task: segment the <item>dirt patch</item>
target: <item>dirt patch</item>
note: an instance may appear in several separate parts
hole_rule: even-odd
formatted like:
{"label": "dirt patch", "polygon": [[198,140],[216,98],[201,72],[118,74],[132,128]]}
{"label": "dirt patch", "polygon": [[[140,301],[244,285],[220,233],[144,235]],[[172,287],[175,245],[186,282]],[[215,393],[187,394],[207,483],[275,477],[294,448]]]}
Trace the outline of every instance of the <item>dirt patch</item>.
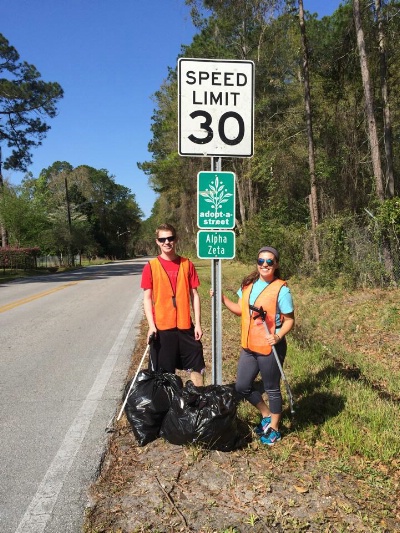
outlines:
{"label": "dirt patch", "polygon": [[[111,437],[110,448],[105,460],[100,477],[92,489],[92,503],[88,517],[91,525],[85,531],[130,533],[137,532],[185,532],[208,533],[214,532],[361,531],[400,532],[400,512],[396,496],[385,489],[384,478],[396,472],[377,472],[374,481],[370,484],[336,468],[341,463],[334,450],[318,446],[310,447],[301,442],[293,431],[285,436],[285,453],[276,447],[267,449],[254,440],[244,449],[227,453],[202,449],[197,446],[176,446],[159,439],[143,447],[137,447],[133,434],[127,424],[122,424]],[[374,465],[358,464],[354,463],[348,469],[374,468]]]}

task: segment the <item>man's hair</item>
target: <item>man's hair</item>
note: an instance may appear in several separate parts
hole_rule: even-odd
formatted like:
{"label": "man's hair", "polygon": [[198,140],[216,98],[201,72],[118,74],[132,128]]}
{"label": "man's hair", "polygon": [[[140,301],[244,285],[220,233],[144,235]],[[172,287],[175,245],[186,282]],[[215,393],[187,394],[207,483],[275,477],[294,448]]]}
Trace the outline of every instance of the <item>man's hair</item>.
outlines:
{"label": "man's hair", "polygon": [[158,238],[160,230],[161,231],[171,231],[172,235],[175,236],[176,236],[176,232],[175,227],[170,224],[166,223],[158,226],[155,233],[156,233],[156,237]]}

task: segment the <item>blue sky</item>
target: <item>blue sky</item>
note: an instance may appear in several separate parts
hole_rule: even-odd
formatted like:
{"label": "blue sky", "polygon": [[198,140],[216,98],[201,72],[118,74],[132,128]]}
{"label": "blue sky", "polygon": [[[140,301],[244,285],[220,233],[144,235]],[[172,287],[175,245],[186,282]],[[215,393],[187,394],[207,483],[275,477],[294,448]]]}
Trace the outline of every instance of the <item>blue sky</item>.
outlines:
{"label": "blue sky", "polygon": [[[58,107],[58,116],[49,121],[51,128],[41,147],[33,149],[33,163],[29,170],[36,178],[42,169],[57,161],[67,161],[74,167],[83,164],[108,170],[118,184],[128,187],[133,193],[146,218],[150,216],[155,197],[147,182],[148,178],[137,167],[137,163],[152,159],[146,147],[151,139],[151,118],[155,106],[151,98],[167,77],[169,67],[175,67],[182,44],[190,44],[195,31],[183,0],[0,0],[1,32],[18,51],[22,59],[36,66],[45,81],[57,81],[63,87],[65,94]],[[340,0],[304,0],[304,9],[322,16],[331,14],[339,5]],[[16,185],[22,180],[23,173],[3,171],[3,176]],[[7,155],[7,148],[3,145],[3,160]]]}

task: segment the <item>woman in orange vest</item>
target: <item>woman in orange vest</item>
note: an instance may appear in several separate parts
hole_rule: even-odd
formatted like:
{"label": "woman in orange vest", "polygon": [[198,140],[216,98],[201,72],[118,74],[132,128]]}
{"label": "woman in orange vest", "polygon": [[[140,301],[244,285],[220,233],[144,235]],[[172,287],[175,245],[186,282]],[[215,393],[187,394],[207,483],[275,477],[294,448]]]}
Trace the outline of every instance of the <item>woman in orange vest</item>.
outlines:
{"label": "woman in orange vest", "polygon": [[[146,264],[142,273],[141,287],[144,291],[144,309],[149,328],[148,335],[148,340],[154,335],[155,339],[150,345],[150,361],[149,368],[175,374],[176,368],[186,370],[195,386],[202,386],[204,382],[205,361],[203,356],[200,300],[197,288],[200,283],[197,273],[193,264],[189,259],[179,256],[176,252],[177,237],[175,228],[169,224],[161,224],[156,231],[156,242],[160,249],[160,255]],[[191,318],[191,306],[193,308],[194,324]]]}
{"label": "woman in orange vest", "polygon": [[[282,409],[282,397],[280,387],[281,373],[271,349],[274,345],[282,365],[285,358],[287,347],[285,336],[290,332],[295,323],[293,302],[291,294],[286,282],[280,279],[279,270],[279,253],[274,247],[266,246],[259,249],[257,261],[257,269],[245,277],[238,292],[239,299],[237,303],[233,302],[222,293],[222,303],[232,312],[241,317],[241,352],[237,372],[236,390],[261,412],[261,420],[255,430],[263,444],[272,445],[281,439],[279,428]],[[253,389],[253,384],[257,374],[261,373],[264,389],[268,397],[268,406],[264,401],[260,392]],[[270,334],[267,334],[266,329],[256,312],[251,310],[250,306],[258,308],[262,307],[266,314],[266,321]]]}

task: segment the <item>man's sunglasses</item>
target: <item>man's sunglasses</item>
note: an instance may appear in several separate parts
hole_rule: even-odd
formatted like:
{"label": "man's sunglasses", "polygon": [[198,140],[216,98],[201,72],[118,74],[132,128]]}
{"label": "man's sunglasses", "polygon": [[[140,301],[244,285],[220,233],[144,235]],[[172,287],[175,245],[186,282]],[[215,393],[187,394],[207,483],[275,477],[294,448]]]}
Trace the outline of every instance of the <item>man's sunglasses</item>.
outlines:
{"label": "man's sunglasses", "polygon": [[260,258],[257,260],[257,264],[260,266],[263,266],[265,262],[269,268],[275,264],[275,261],[271,259],[264,259]]}
{"label": "man's sunglasses", "polygon": [[162,243],[165,243],[168,239],[168,242],[173,242],[175,240],[175,236],[173,234],[172,236],[164,237],[158,237],[157,240]]}

